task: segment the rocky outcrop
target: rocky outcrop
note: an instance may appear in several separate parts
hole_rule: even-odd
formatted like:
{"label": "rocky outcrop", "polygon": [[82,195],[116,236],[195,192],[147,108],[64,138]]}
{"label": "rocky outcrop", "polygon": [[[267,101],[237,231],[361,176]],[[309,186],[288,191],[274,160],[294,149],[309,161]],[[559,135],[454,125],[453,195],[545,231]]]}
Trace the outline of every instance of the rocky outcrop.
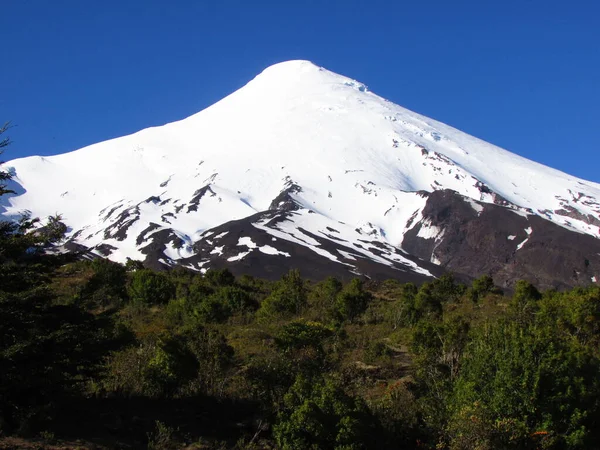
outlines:
{"label": "rocky outcrop", "polygon": [[[543,289],[554,288],[558,289],[590,284],[600,279],[600,241],[591,236],[571,231],[536,215],[531,215],[509,208],[491,204],[476,204],[451,190],[440,190],[430,194],[422,214],[423,218],[406,233],[402,246],[407,252],[426,260],[435,260],[443,269],[476,277],[485,274],[492,275],[497,284],[509,288],[519,279],[526,279]],[[435,238],[422,231],[435,226],[439,233]]]}

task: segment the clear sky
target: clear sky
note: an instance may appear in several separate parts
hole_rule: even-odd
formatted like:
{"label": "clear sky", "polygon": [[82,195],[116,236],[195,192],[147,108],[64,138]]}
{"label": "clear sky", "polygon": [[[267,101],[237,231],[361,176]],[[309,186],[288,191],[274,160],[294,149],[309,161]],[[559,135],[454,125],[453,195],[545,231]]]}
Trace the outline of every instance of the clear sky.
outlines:
{"label": "clear sky", "polygon": [[11,120],[15,127],[9,133],[14,142],[3,157],[7,159],[36,154],[49,155],[70,151],[90,144],[187,117],[236,90],[269,65],[289,59],[306,59],[369,85],[370,90],[394,102],[524,156],[578,176],[600,182],[600,109],[600,2],[596,0],[542,1],[514,0],[346,1],[326,0],[136,0],[7,0],[0,2],[0,40],[3,48],[0,75],[0,122]]}

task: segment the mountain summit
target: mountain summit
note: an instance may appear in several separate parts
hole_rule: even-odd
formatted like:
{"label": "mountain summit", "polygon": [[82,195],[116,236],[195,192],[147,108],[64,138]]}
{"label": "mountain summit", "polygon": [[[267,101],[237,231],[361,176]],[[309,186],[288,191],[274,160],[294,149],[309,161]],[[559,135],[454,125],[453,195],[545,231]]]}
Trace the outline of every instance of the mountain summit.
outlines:
{"label": "mountain summit", "polygon": [[0,209],[6,217],[28,212],[40,217],[60,212],[70,229],[69,242],[117,261],[135,258],[155,267],[183,266],[203,271],[211,267],[230,267],[234,272],[277,277],[292,266],[317,279],[329,274],[341,276],[397,277],[418,282],[450,270],[471,277],[489,273],[506,286],[523,277],[544,286],[559,287],[593,283],[600,277],[600,185],[548,168],[394,104],[369,91],[364,84],[304,61],[289,61],[269,67],[239,90],[190,118],[51,157],[30,157],[7,162],[4,167],[14,175],[12,188],[17,193],[3,200]]}

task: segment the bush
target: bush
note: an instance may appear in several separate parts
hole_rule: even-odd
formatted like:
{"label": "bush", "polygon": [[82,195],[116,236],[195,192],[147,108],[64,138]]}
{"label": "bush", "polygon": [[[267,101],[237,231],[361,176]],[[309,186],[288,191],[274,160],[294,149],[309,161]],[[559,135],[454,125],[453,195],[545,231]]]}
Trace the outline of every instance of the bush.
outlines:
{"label": "bush", "polygon": [[132,302],[145,305],[165,304],[175,296],[175,288],[173,284],[164,274],[146,269],[142,270],[138,270],[132,273],[128,290],[129,296]]}
{"label": "bush", "polygon": [[224,321],[229,317],[230,313],[225,304],[219,299],[213,296],[209,296],[202,301],[194,310],[193,313],[194,317],[198,318],[202,323],[220,323]]}
{"label": "bush", "polygon": [[279,317],[288,317],[292,315],[300,313],[307,303],[307,289],[305,285],[305,281],[301,278],[298,270],[292,270],[280,280],[271,295],[263,301],[259,310],[258,315],[261,320],[270,320]]}
{"label": "bush", "polygon": [[364,354],[365,362],[369,363],[373,363],[379,360],[389,360],[393,354],[392,350],[382,342],[379,341],[375,342],[371,342],[367,347]]}
{"label": "bush", "polygon": [[209,269],[204,276],[204,277],[211,285],[216,286],[230,286],[234,285],[235,279],[234,275],[227,269],[218,270],[214,269]]}
{"label": "bush", "polygon": [[113,354],[109,361],[107,375],[104,384],[108,391],[123,393],[127,395],[140,395],[150,397],[158,397],[170,395],[194,376],[197,372],[198,363],[194,356],[179,339],[168,337],[159,338],[154,336],[150,336],[137,345],[128,347]]}
{"label": "bush", "polygon": [[338,319],[344,321],[352,321],[365,311],[371,298],[371,294],[363,290],[363,284],[361,280],[357,279],[353,279],[349,284],[345,286],[337,296],[335,302],[335,309]]}
{"label": "bush", "polygon": [[485,295],[490,294],[502,295],[502,290],[495,286],[492,277],[488,275],[484,275],[479,278],[474,280],[471,287],[468,291],[468,295],[473,303],[478,303]]}
{"label": "bush", "polygon": [[275,342],[278,348],[287,353],[292,351],[310,347],[317,349],[322,352],[322,346],[324,339],[332,335],[332,331],[319,322],[291,322],[283,327],[276,337]]}
{"label": "bush", "polygon": [[226,338],[219,332],[215,330],[210,330],[198,325],[194,325],[186,329],[180,338],[186,343],[187,350],[193,354],[197,365],[197,370],[192,381],[188,386],[188,393],[200,393],[219,396],[223,395],[224,386],[227,378],[227,372],[234,362],[234,352],[232,347],[228,345]]}
{"label": "bush", "polygon": [[[465,409],[473,409],[471,415],[488,424],[486,436],[497,449],[518,439],[533,447],[538,437],[552,435],[557,448],[592,448],[599,444],[599,435],[595,423],[599,413],[600,383],[597,378],[600,368],[599,360],[591,355],[590,350],[582,347],[571,339],[561,339],[554,326],[548,327],[538,324],[524,325],[516,321],[503,319],[499,323],[483,328],[472,342],[468,345],[460,375],[455,384],[452,406],[453,414],[453,423],[458,435],[465,433],[467,424],[462,419]],[[498,423],[504,423],[506,427],[497,428]]]}
{"label": "bush", "polygon": [[316,284],[311,290],[309,297],[310,308],[312,312],[321,316],[330,316],[334,310],[337,296],[341,291],[343,287],[342,283],[337,279],[333,277],[329,277],[324,280]]}
{"label": "bush", "polygon": [[98,258],[90,263],[93,274],[84,288],[82,293],[85,300],[97,304],[105,306],[112,304],[117,305],[127,297],[126,286],[126,268],[120,264],[112,262],[106,259]]}
{"label": "bush", "polygon": [[228,312],[229,315],[248,312],[256,310],[258,306],[257,302],[244,290],[238,287],[232,286],[227,286],[219,288],[219,289],[211,296],[222,303]]}
{"label": "bush", "polygon": [[372,422],[369,412],[363,402],[349,396],[331,380],[312,380],[299,376],[284,397],[283,408],[277,417],[277,421],[273,428],[273,435],[282,450],[326,449],[341,450],[349,450],[367,448],[373,439],[370,435],[372,431]]}

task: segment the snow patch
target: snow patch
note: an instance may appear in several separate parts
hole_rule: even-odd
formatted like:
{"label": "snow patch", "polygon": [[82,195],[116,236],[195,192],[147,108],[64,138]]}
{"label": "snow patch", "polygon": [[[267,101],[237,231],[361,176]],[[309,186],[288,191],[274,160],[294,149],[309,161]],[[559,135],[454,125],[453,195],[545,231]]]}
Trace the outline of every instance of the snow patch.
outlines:
{"label": "snow patch", "polygon": [[442,228],[432,225],[430,221],[426,220],[422,222],[422,223],[417,236],[426,239],[441,239],[443,235],[444,231]]}
{"label": "snow patch", "polygon": [[228,258],[227,261],[231,262],[238,261],[242,259],[249,254],[250,254],[250,251],[246,252],[242,252],[235,256]]}
{"label": "snow patch", "polygon": [[268,245],[264,245],[264,246],[258,248],[260,252],[270,255],[279,255],[287,257],[292,257],[289,253],[277,250],[277,249]]}
{"label": "snow patch", "polygon": [[214,247],[210,254],[222,255],[223,253],[224,246],[220,246],[218,247]]}
{"label": "snow patch", "polygon": [[337,250],[340,255],[349,260],[356,260],[356,255],[351,254],[351,253],[341,250]]}
{"label": "snow patch", "polygon": [[526,243],[529,239],[530,238],[527,238],[519,244],[516,249],[516,251],[520,250]]}
{"label": "snow patch", "polygon": [[237,247],[238,246],[245,246],[249,248],[249,249],[253,249],[257,248],[256,242],[255,244],[250,237],[242,237],[238,239]]}
{"label": "snow patch", "polygon": [[482,212],[484,208],[484,206],[470,198],[466,197],[465,200],[468,204],[469,203],[472,208],[476,211],[478,216],[481,215]]}

